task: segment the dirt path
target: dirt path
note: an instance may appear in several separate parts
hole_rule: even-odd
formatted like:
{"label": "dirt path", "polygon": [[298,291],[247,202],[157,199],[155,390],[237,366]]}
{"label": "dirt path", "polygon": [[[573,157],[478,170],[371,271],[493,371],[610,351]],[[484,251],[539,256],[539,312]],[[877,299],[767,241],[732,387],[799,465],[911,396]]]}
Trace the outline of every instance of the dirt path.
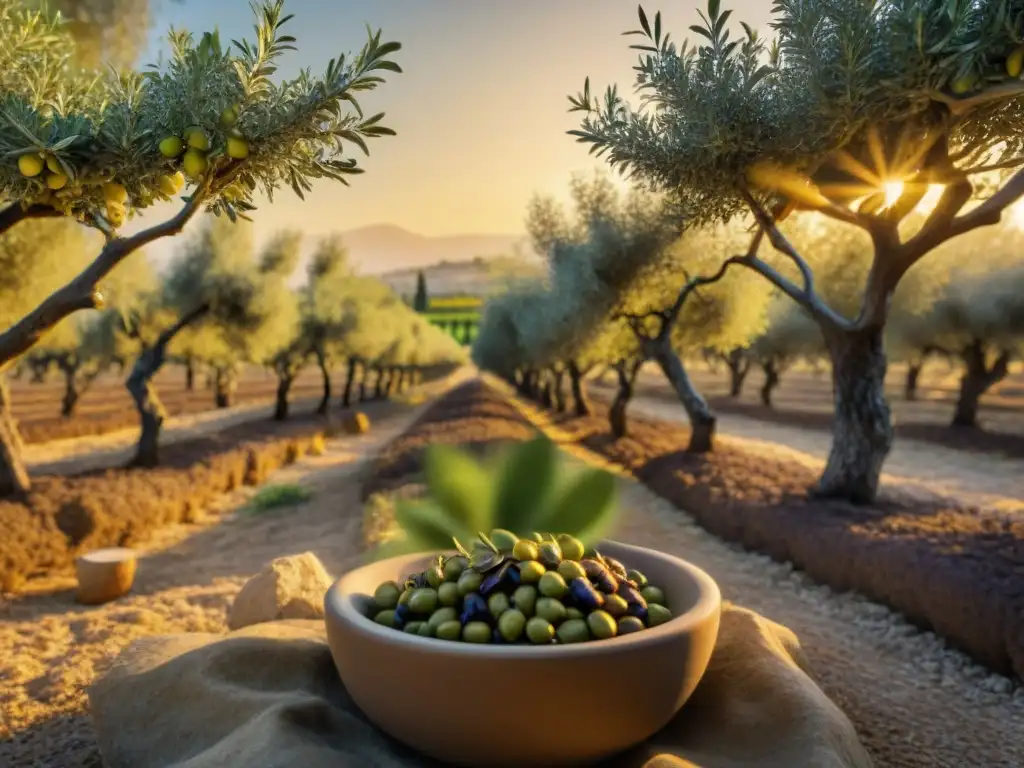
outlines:
{"label": "dirt path", "polygon": [[[948,646],[932,632],[921,632],[886,607],[851,593],[836,593],[785,565],[725,542],[700,528],[692,518],[632,479],[621,479],[622,504],[628,512],[614,538],[673,553],[704,568],[718,581],[725,599],[752,609],[796,631],[814,666],[816,676],[828,694],[847,712],[880,768],[1018,768],[1024,764],[1024,689],[1005,677],[993,674]],[[571,440],[535,409],[526,405],[522,410],[564,445]],[[570,449],[573,454],[608,468],[608,461],[578,446]]]}
{"label": "dirt path", "polygon": [[[312,550],[335,575],[358,563],[362,508],[360,492],[363,463],[421,413],[425,405],[381,419],[367,435],[329,440],[324,456],[307,458],[274,474],[270,483],[300,483],[315,492],[306,504],[258,513],[247,512],[244,505],[257,489],[245,488],[221,498],[198,524],[167,526],[143,547],[136,582],[131,595],[103,606],[88,609],[72,602],[73,579],[57,578],[35,584],[32,593],[0,605],[0,765],[4,768],[101,768],[84,699],[86,687],[126,644],[138,637],[179,632],[226,632],[226,610],[243,583],[274,557]],[[461,370],[448,379],[424,385],[423,394],[431,396],[463,380],[470,372]]]}
{"label": "dirt path", "polygon": [[[1024,461],[956,450],[920,441],[898,439],[887,460],[883,483],[891,488],[924,496],[942,495],[970,505],[975,505],[1006,513],[1024,513]],[[832,438],[828,433],[765,422],[733,414],[718,414],[719,433],[734,439],[739,438],[746,447],[792,458],[816,469],[822,467],[829,451]],[[630,412],[662,419],[685,422],[687,417],[681,405],[666,402],[655,396],[638,395],[630,405]]]}

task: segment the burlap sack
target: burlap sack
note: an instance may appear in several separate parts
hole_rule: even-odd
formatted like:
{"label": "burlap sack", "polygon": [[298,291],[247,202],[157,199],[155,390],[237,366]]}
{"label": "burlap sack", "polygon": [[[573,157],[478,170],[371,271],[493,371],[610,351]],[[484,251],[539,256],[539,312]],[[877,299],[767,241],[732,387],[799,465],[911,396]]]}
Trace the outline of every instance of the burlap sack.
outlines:
{"label": "burlap sack", "polygon": [[[381,768],[436,765],[382,735],[356,709],[339,680],[327,646],[323,621],[280,621],[250,626],[228,635],[188,634],[149,638],[132,643],[90,691],[91,708],[103,754],[110,768]],[[809,678],[798,641],[791,631],[743,608],[724,607],[719,641],[705,677],[677,719],[647,744],[607,764],[627,768],[869,768],[872,764],[846,717]]]}

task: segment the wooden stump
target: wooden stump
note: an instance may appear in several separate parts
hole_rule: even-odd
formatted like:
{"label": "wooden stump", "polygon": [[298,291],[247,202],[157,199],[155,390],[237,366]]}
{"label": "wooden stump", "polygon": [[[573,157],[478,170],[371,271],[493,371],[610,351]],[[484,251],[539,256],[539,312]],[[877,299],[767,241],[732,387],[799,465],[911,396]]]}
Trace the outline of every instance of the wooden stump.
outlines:
{"label": "wooden stump", "polygon": [[87,605],[96,605],[112,601],[128,593],[132,587],[137,567],[135,552],[126,548],[117,547],[96,550],[77,557],[76,568],[78,583],[76,599],[79,603]]}
{"label": "wooden stump", "polygon": [[370,421],[367,415],[361,412],[356,412],[346,416],[343,425],[346,433],[352,435],[357,435],[366,433],[370,428]]}

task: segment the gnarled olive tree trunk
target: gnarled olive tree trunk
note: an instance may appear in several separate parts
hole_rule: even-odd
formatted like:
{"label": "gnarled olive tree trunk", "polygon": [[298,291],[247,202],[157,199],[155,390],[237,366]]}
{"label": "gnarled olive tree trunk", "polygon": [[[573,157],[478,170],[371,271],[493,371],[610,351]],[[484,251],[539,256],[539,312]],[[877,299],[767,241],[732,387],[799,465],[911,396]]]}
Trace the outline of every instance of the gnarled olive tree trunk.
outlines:
{"label": "gnarled olive tree trunk", "polygon": [[672,347],[667,334],[646,344],[651,357],[657,364],[669,382],[686,412],[691,426],[691,436],[687,451],[694,453],[703,453],[712,451],[717,420],[704,399],[696,389],[686,370],[682,360]]}
{"label": "gnarled olive tree trunk", "polygon": [[9,390],[5,376],[0,372],[0,498],[27,493],[30,489],[30,479],[24,460],[24,448],[17,423],[12,414]]}
{"label": "gnarled olive tree trunk", "polygon": [[214,389],[214,397],[216,408],[221,409],[231,407],[234,401],[234,396],[237,389],[237,379],[233,367],[227,366],[218,366],[215,368]]}
{"label": "gnarled olive tree trunk", "polygon": [[290,414],[290,392],[296,374],[295,365],[282,364],[277,366],[275,371],[278,379],[275,402],[274,420],[283,421],[287,420]]}
{"label": "gnarled olive tree trunk", "polygon": [[558,367],[552,369],[551,376],[553,405],[556,412],[563,413],[567,410],[567,404],[564,386],[565,368]]}
{"label": "gnarled olive tree trunk", "polygon": [[375,375],[372,399],[377,400],[382,399],[387,375],[385,369],[378,365],[374,367]]}
{"label": "gnarled olive tree trunk", "polygon": [[365,362],[363,362],[360,367],[359,392],[359,402],[366,402],[369,398],[369,391],[368,393],[370,366]]}
{"label": "gnarled olive tree trunk", "polygon": [[195,389],[195,363],[191,357],[187,357],[184,362],[185,372],[185,388],[187,392],[193,392]]}
{"label": "gnarled olive tree trunk", "polygon": [[742,392],[743,385],[751,367],[751,361],[745,350],[741,349],[736,349],[722,356],[728,368],[730,377],[730,383],[729,396],[733,398],[738,398]]}
{"label": "gnarled olive tree trunk", "polygon": [[923,366],[924,360],[908,362],[908,366],[904,386],[904,397],[906,401],[916,401],[920,376]]}
{"label": "gnarled olive tree trunk", "polygon": [[357,358],[349,357],[347,364],[347,368],[345,381],[341,398],[341,407],[346,408],[351,406],[353,390],[358,364]]}
{"label": "gnarled olive tree trunk", "polygon": [[956,427],[976,428],[978,424],[978,413],[981,397],[994,385],[1006,377],[1008,373],[1011,356],[1008,351],[999,351],[990,363],[992,355],[984,342],[975,339],[961,351],[965,369],[961,379],[959,394],[951,426]]}
{"label": "gnarled olive tree trunk", "polygon": [[627,414],[628,405],[633,396],[636,377],[643,361],[626,362],[621,361],[614,366],[617,373],[618,387],[608,413],[610,432],[617,439],[628,435]]}
{"label": "gnarled olive tree trunk", "polygon": [[587,373],[581,369],[574,359],[567,362],[567,371],[569,375],[575,415],[580,416],[587,416],[592,413],[584,377]]}
{"label": "gnarled olive tree trunk", "polygon": [[316,352],[317,365],[321,373],[322,381],[322,397],[316,410],[317,414],[324,414],[328,412],[332,395],[332,384],[330,371],[325,354],[319,348]]}
{"label": "gnarled olive tree trunk", "polygon": [[884,348],[882,326],[875,326],[857,330],[823,331],[832,364],[833,391],[835,408],[832,446],[826,466],[815,490],[816,495],[831,498],[842,498],[862,505],[873,501],[877,492],[882,466],[891,448],[894,435],[890,409],[885,396],[884,385],[887,363]]}
{"label": "gnarled olive tree trunk", "polygon": [[140,433],[135,456],[130,465],[138,467],[156,467],[159,463],[159,439],[162,426],[166,418],[166,412],[152,383],[152,379],[165,363],[167,346],[178,333],[204,316],[209,306],[203,305],[182,317],[177,323],[164,331],[152,345],[144,348],[137,358],[126,382],[126,387],[133,399],[140,416]]}
{"label": "gnarled olive tree trunk", "polygon": [[772,358],[769,358],[762,361],[761,365],[764,375],[764,380],[760,392],[760,398],[763,405],[769,408],[773,406],[772,398],[774,390],[780,382],[780,375],[782,371],[782,366],[778,361]]}

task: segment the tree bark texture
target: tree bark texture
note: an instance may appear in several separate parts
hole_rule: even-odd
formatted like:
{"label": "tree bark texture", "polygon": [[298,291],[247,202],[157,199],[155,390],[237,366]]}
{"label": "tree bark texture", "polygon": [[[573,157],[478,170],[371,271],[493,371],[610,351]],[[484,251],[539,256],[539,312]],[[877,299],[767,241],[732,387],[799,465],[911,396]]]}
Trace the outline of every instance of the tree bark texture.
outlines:
{"label": "tree bark texture", "polygon": [[628,405],[634,393],[635,380],[640,367],[640,363],[631,363],[621,362],[616,367],[618,386],[615,397],[609,409],[609,427],[612,434],[616,439],[624,437],[628,434],[627,412]]}
{"label": "tree bark texture", "polygon": [[30,479],[24,460],[24,448],[17,423],[12,414],[9,391],[6,380],[0,373],[0,497],[7,497],[27,493],[30,489]]}
{"label": "tree bark texture", "polygon": [[883,463],[891,448],[894,435],[890,409],[885,397],[884,385],[887,363],[884,348],[882,327],[854,331],[834,331],[825,334],[832,364],[834,407],[833,441],[827,464],[815,490],[816,495],[829,498],[840,498],[859,504],[870,504],[876,497]]}
{"label": "tree bark texture", "polygon": [[322,397],[316,410],[317,414],[324,414],[328,412],[332,395],[332,384],[330,371],[324,354],[318,350],[316,354],[318,367],[321,373],[322,379]]}
{"label": "tree bark texture", "polygon": [[691,436],[687,451],[693,453],[703,453],[712,451],[716,426],[716,418],[705,401],[693,384],[680,357],[671,346],[667,337],[651,345],[651,355],[671,385],[688,416],[691,428]]}
{"label": "tree bark texture", "polygon": [[584,378],[584,373],[573,359],[567,363],[567,369],[570,378],[571,390],[574,403],[574,411],[576,416],[589,416],[592,412]]}
{"label": "tree bark texture", "polygon": [[961,378],[960,389],[952,423],[952,427],[961,427],[974,428],[978,427],[978,413],[981,397],[995,384],[1005,378],[1009,371],[1010,352],[1001,352],[990,364],[989,360],[990,354],[986,344],[978,339],[964,348],[961,354],[966,369]]}

